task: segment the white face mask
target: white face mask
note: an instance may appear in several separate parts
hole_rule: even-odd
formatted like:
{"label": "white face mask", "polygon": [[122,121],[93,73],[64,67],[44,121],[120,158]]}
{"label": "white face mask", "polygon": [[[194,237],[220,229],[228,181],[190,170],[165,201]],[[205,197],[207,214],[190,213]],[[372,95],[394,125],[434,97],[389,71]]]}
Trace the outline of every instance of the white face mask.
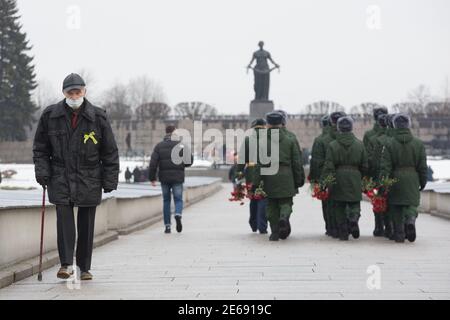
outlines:
{"label": "white face mask", "polygon": [[82,105],[84,101],[84,97],[81,97],[81,98],[74,100],[75,99],[66,98],[66,101],[67,105],[73,109],[78,109]]}

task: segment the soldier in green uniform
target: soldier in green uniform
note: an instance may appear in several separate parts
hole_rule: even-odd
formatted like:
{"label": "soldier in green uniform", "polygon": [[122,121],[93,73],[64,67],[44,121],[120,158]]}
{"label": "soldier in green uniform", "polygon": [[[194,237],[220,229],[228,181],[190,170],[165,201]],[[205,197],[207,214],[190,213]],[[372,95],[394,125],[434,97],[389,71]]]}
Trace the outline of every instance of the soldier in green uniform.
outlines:
{"label": "soldier in green uniform", "polygon": [[[266,121],[263,119],[257,119],[251,123],[252,132],[251,136],[247,136],[239,152],[239,159],[236,171],[245,175],[246,182],[252,184],[252,192],[254,193],[259,186],[259,182],[257,181],[258,163],[259,165],[258,156],[258,143],[260,132],[261,130],[266,128]],[[253,233],[258,231],[262,234],[267,234],[267,218],[266,213],[267,199],[250,199],[250,214],[249,223]],[[254,143],[256,148],[255,149],[256,154],[252,156],[250,154],[250,143]]]}
{"label": "soldier in green uniform", "polygon": [[[278,112],[282,117],[282,127],[279,129],[285,132],[287,136],[291,138],[295,143],[298,149],[300,156],[301,159],[303,159],[303,156],[302,150],[299,142],[296,135],[292,132],[287,129],[287,123],[288,115],[285,111],[281,110],[276,110],[273,112]],[[287,220],[288,228],[286,238],[290,235],[291,231],[291,227],[290,223],[289,218],[289,216]],[[299,192],[298,189],[302,187],[297,185],[296,188],[296,194],[300,193]],[[304,181],[304,175],[303,175],[300,181]],[[303,173],[304,174],[304,171],[302,171]]]}
{"label": "soldier in green uniform", "polygon": [[[325,163],[326,150],[327,146],[332,138],[329,134],[330,128],[329,115],[324,115],[321,119],[322,134],[315,138],[312,148],[311,155],[310,166],[309,181],[312,183],[318,183],[320,179],[324,163]],[[330,228],[327,215],[328,214],[327,207],[328,201],[323,199],[322,204],[322,209],[324,221],[325,223],[326,235],[330,235]]]}
{"label": "soldier in green uniform", "polygon": [[394,237],[396,242],[404,242],[406,237],[410,242],[414,242],[416,238],[416,231],[415,222],[418,215],[418,208],[420,201],[420,192],[425,188],[427,181],[427,162],[425,148],[423,142],[417,138],[413,137],[410,129],[411,123],[409,116],[402,114],[398,114],[393,118],[394,128],[392,132],[392,137],[389,141],[383,153],[381,165],[381,177],[393,177],[399,181],[391,187],[389,194],[388,202],[394,223]]}
{"label": "soldier in green uniform", "polygon": [[340,118],[337,123],[338,133],[335,141],[331,142],[327,150],[326,160],[322,175],[322,179],[329,175],[333,175],[336,179],[336,184],[330,187],[330,197],[333,201],[335,214],[338,227],[340,240],[348,240],[349,231],[355,239],[359,238],[360,234],[358,223],[361,209],[360,204],[362,197],[362,178],[367,175],[368,167],[367,153],[362,142],[357,139],[352,132],[353,128],[353,118],[346,116]]}
{"label": "soldier in green uniform", "polygon": [[[369,166],[373,173],[373,178],[375,182],[379,182],[380,178],[380,166],[383,152],[390,138],[387,134],[388,128],[387,129],[389,115],[382,114],[379,115],[377,120],[379,127],[378,133],[372,136],[369,140],[367,150],[369,162]],[[381,221],[384,227],[384,237],[393,239],[393,223],[390,218],[388,209],[387,213],[381,214]],[[380,215],[380,213],[375,213],[375,215]]]}
{"label": "soldier in green uniform", "polygon": [[[345,112],[332,112],[329,117],[330,127],[328,131],[328,135],[324,137],[324,148],[318,155],[318,159],[323,159],[325,164],[326,155],[329,145],[336,139],[337,133],[337,121],[342,117],[346,116]],[[339,237],[337,221],[336,220],[336,216],[334,210],[334,206],[333,201],[331,198],[327,200],[327,214],[329,229],[329,235],[334,238],[338,238]]]}
{"label": "soldier in green uniform", "polygon": [[[281,114],[277,112],[268,113],[266,117],[268,128],[268,134],[267,145],[262,145],[260,139],[260,148],[266,148],[267,154],[272,158],[272,153],[271,148],[273,143],[278,146],[279,158],[273,161],[278,161],[278,170],[275,174],[265,175],[262,173],[262,169],[270,167],[273,163],[266,165],[261,165],[260,177],[264,183],[264,190],[267,194],[267,215],[270,225],[271,230],[270,241],[276,241],[287,238],[289,234],[289,218],[292,212],[293,198],[296,194],[298,188],[304,186],[304,173],[302,161],[298,146],[286,130],[282,129],[283,118]],[[278,138],[278,141],[271,140]]]}
{"label": "soldier in green uniform", "polygon": [[[374,119],[375,121],[373,129],[370,130],[365,133],[363,140],[364,146],[369,153],[370,145],[370,139],[373,137],[378,135],[382,130],[378,122],[378,117],[382,114],[388,114],[388,111],[386,107],[377,107],[379,108],[374,108],[373,113]],[[380,214],[374,213],[375,223],[375,227],[373,233],[374,237],[382,237],[384,234],[384,229],[383,218]],[[369,176],[376,180],[376,169],[369,166]]]}

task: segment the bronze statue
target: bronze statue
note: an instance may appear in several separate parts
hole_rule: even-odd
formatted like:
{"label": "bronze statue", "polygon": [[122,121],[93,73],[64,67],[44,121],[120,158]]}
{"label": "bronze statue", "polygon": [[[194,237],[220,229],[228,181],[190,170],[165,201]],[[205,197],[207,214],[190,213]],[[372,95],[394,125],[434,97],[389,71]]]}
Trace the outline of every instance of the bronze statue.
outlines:
{"label": "bronze statue", "polygon": [[[271,54],[267,51],[263,49],[264,45],[264,41],[260,41],[258,45],[261,49],[254,53],[251,61],[247,68],[247,69],[253,69],[254,73],[254,81],[255,101],[269,101],[270,75],[273,70],[281,68],[272,58]],[[268,63],[268,59],[275,67],[270,68]],[[253,68],[252,65],[256,59],[256,64]]]}

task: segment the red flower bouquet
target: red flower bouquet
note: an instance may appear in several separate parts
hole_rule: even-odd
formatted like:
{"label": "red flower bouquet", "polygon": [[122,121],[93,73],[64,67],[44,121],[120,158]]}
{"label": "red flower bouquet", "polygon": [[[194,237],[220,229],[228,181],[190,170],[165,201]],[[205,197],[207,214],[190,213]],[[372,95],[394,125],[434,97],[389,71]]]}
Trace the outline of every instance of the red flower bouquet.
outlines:
{"label": "red flower bouquet", "polygon": [[390,188],[399,181],[396,179],[387,178],[383,177],[379,183],[375,183],[372,179],[364,178],[363,181],[363,191],[367,196],[370,200],[372,204],[374,213],[379,213],[381,214],[386,212],[388,208],[387,197],[388,199],[388,195]]}
{"label": "red flower bouquet", "polygon": [[336,183],[336,179],[333,175],[329,175],[323,179],[318,183],[316,183],[312,184],[312,197],[323,201],[328,199],[330,195],[330,193],[329,189],[332,185]]}

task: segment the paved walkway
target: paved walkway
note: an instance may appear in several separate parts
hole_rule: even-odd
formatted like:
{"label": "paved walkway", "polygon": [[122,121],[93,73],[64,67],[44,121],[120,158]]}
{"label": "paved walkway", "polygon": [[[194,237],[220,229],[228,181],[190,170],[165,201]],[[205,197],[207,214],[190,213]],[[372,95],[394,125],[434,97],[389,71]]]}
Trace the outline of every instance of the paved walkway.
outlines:
{"label": "paved walkway", "polygon": [[[450,221],[422,214],[418,220],[418,238],[416,243],[396,244],[384,239],[374,239],[371,235],[374,220],[368,203],[363,203],[363,216],[361,222],[361,239],[343,243],[323,235],[323,225],[319,202],[311,198],[306,187],[296,199],[292,220],[293,232],[288,241],[269,242],[267,235],[251,234],[247,221],[248,217],[247,208],[227,201],[230,186],[226,185],[223,190],[210,198],[188,208],[184,216],[184,233],[164,235],[162,223],[125,237],[95,250],[93,264],[94,281],[87,283],[83,282],[80,289],[69,289],[66,282],[56,279],[56,266],[43,274],[44,282],[38,283],[35,276],[0,290],[0,299],[450,299]],[[376,276],[367,273],[368,269],[380,271],[380,289],[369,290],[367,283],[377,287],[377,281],[369,281]]]}

